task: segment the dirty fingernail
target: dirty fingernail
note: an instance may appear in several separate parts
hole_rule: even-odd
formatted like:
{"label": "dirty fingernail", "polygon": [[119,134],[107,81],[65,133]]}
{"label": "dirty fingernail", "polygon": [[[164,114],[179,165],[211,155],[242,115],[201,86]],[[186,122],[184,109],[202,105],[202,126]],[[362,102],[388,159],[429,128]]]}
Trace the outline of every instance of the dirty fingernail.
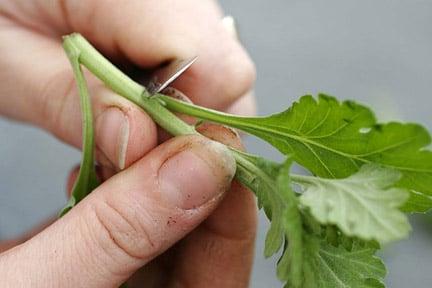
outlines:
{"label": "dirty fingernail", "polygon": [[191,209],[196,208],[222,195],[228,188],[235,173],[235,161],[229,150],[222,144],[203,138],[199,145],[194,145],[176,154],[167,160],[161,167],[159,171],[159,182],[162,195],[171,205],[184,209]]}

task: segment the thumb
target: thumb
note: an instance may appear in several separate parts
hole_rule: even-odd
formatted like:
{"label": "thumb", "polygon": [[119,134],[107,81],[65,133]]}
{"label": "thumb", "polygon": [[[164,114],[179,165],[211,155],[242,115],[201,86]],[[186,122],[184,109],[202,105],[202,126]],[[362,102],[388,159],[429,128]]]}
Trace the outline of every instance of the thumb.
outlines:
{"label": "thumb", "polygon": [[226,147],[201,136],[185,136],[175,138],[159,146],[129,168],[111,178],[97,189],[64,217],[27,242],[1,255],[0,260],[0,277],[3,287],[117,287],[131,276],[135,271],[171,246],[193,229],[213,211],[229,186],[235,172],[235,161]]}

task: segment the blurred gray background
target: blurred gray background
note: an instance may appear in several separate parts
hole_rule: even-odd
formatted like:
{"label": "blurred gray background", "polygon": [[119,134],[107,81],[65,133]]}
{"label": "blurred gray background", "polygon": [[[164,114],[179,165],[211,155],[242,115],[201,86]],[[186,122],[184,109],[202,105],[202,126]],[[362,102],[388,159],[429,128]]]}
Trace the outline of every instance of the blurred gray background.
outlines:
{"label": "blurred gray background", "polygon": [[[358,1],[348,0],[332,1],[268,0],[222,0],[222,5],[227,13],[235,16],[239,24],[241,38],[257,65],[258,75],[256,90],[260,114],[269,114],[289,105],[300,96],[309,93],[325,92],[343,99],[354,99],[372,106],[381,120],[398,120],[420,122],[432,131],[432,99],[430,93],[432,85],[432,0],[368,0]],[[77,151],[60,143],[42,131],[0,119],[0,238],[12,237],[25,231],[45,218],[56,213],[65,202],[65,180],[70,168],[79,161],[80,156]],[[432,221],[426,216],[416,216],[411,219],[415,231],[409,239],[390,246],[382,253],[389,271],[387,282],[389,287],[432,287]],[[262,257],[264,233],[268,226],[265,218],[261,217],[257,246],[256,260],[251,287],[282,287],[274,275],[275,259],[266,260]],[[251,151],[276,160],[280,159],[279,154],[261,142],[249,138],[245,141]]]}

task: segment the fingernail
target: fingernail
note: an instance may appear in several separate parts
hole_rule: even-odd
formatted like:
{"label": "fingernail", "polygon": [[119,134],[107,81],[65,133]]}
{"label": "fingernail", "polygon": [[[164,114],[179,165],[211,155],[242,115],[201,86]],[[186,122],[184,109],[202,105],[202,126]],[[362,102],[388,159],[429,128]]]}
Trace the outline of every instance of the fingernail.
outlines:
{"label": "fingernail", "polygon": [[129,134],[129,122],[126,116],[119,108],[111,107],[104,111],[96,120],[96,140],[97,146],[115,167],[120,169],[124,169],[125,165]]}
{"label": "fingernail", "polygon": [[236,39],[238,39],[238,33],[235,20],[232,16],[228,15],[223,18],[222,21],[223,26],[230,35]]}
{"label": "fingernail", "polygon": [[196,208],[203,205],[208,202],[221,196],[228,188],[235,173],[235,161],[230,152],[225,146],[219,143],[203,138],[203,140],[176,154],[167,160],[161,167],[159,171],[159,183],[162,196],[166,201],[172,205],[186,210]]}

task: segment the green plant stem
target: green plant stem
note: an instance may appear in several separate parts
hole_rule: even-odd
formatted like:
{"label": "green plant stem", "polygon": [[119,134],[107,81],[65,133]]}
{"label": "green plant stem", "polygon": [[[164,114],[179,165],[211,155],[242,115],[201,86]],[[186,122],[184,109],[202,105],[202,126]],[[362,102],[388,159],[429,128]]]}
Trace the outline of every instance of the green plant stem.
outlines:
{"label": "green plant stem", "polygon": [[148,97],[149,95],[145,88],[131,79],[111,63],[101,54],[83,37],[79,33],[74,33],[64,37],[64,44],[65,49],[73,49],[79,51],[79,62],[85,66],[89,70],[113,91],[134,103],[146,111],[152,118],[152,119],[171,134],[177,136],[177,135],[196,134],[194,127],[184,122],[167,109],[154,97]]}
{"label": "green plant stem", "polygon": [[[146,111],[151,116],[153,120],[169,133],[175,136],[181,135],[198,134],[194,127],[181,120],[168,109],[180,110],[186,114],[195,115],[199,117],[196,112],[192,113],[192,110],[195,111],[203,110],[206,114],[212,113],[217,115],[216,111],[206,113],[210,110],[200,107],[190,107],[191,111],[182,108],[189,106],[180,105],[181,108],[176,109],[175,105],[178,101],[172,102],[170,97],[159,94],[155,97],[150,97],[145,88],[134,81],[112,64],[101,54],[83,37],[79,33],[74,33],[64,37],[64,41],[63,45],[66,50],[78,51],[78,61],[82,64],[112,90],[134,103]],[[253,164],[248,162],[242,155],[242,153],[234,149],[231,149],[232,153],[238,164],[238,169],[255,173],[262,173]],[[228,114],[220,113],[220,118],[227,117],[237,117]],[[243,179],[239,179],[244,185],[249,184]],[[220,119],[220,123],[224,119]]]}
{"label": "green plant stem", "polygon": [[[112,64],[101,54],[84,38],[80,34],[74,33],[64,37],[64,46],[66,50],[71,49],[75,51],[79,51],[79,61],[97,77],[107,85],[112,90],[144,109],[153,119],[158,124],[174,136],[192,134],[198,134],[193,126],[187,124],[180,119],[164,106],[164,101],[167,101],[171,98],[160,94],[155,97],[148,97],[149,95],[145,88],[134,81]],[[241,154],[232,149],[237,160],[241,161]]]}
{"label": "green plant stem", "polygon": [[[291,173],[290,175],[290,179],[294,182],[298,184],[309,184],[315,182],[313,181],[317,179],[317,177],[304,175],[294,174]],[[318,178],[322,181],[326,181],[329,179],[323,178]]]}
{"label": "green plant stem", "polygon": [[[258,167],[255,164],[248,160],[248,158],[249,154],[235,150],[236,149],[231,149],[232,152],[237,164],[237,169],[241,169],[250,173],[255,176],[259,176],[260,177],[269,183],[272,183],[271,179]],[[243,181],[239,179],[242,183],[250,188],[249,185],[251,181]]]}
{"label": "green plant stem", "polygon": [[94,139],[93,120],[90,97],[87,86],[79,61],[80,51],[74,46],[70,45],[64,47],[69,60],[72,66],[73,72],[76,79],[80,97],[80,102],[82,114],[83,152],[83,156],[81,162],[81,167],[75,183],[72,190],[72,194],[66,207],[60,212],[60,216],[64,215],[68,211],[78,202],[82,199],[92,190],[98,185],[98,182],[94,165],[94,157],[93,153],[94,149]]}
{"label": "green plant stem", "polygon": [[[271,181],[265,173],[253,163],[249,161],[247,156],[250,156],[246,153],[242,152],[232,149],[231,150],[237,163],[237,168],[253,173],[253,175],[259,175],[263,179],[267,179],[271,184]],[[304,175],[290,173],[290,180],[294,183],[301,185],[302,184],[308,184],[313,183],[316,178],[317,177]],[[327,180],[324,178],[319,178],[323,181]],[[248,183],[241,182],[247,186]]]}
{"label": "green plant stem", "polygon": [[[235,115],[230,114],[210,109],[181,101],[175,99],[161,94],[159,94],[155,97],[166,107],[170,110],[182,113],[199,118],[200,119],[212,121],[232,127],[241,129],[244,127],[244,123],[243,119],[252,117],[247,117]],[[257,116],[252,118],[258,118]]]}

